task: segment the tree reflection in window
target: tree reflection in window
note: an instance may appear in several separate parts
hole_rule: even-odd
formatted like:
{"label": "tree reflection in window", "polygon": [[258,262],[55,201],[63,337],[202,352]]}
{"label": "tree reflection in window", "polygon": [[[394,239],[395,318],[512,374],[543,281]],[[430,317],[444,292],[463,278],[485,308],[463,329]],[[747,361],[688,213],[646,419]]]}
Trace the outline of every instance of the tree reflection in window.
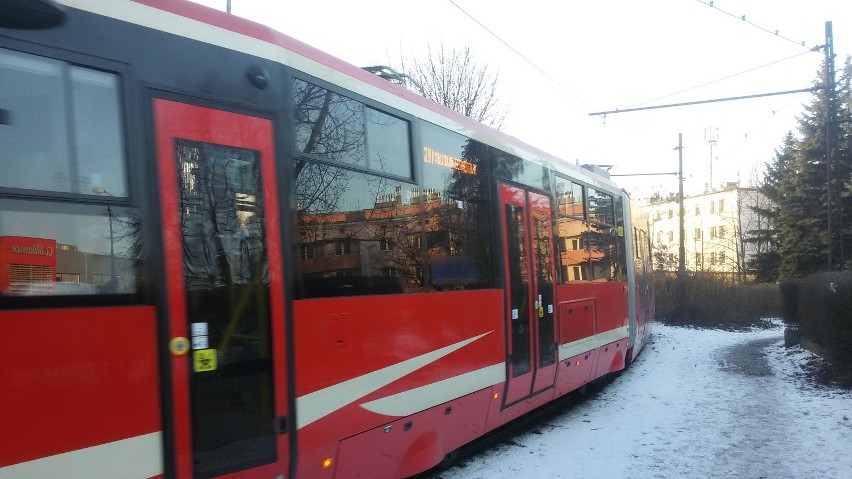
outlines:
{"label": "tree reflection in window", "polygon": [[[421,187],[397,180],[309,161],[298,161],[299,175],[296,179],[296,221],[294,245],[299,253],[297,291],[304,297],[417,292],[484,287],[491,284],[491,272],[489,229],[482,226],[490,220],[487,213],[479,214],[483,207],[463,193],[480,187],[478,180],[465,186],[466,178],[446,167],[439,174],[426,176],[450,185],[441,189]],[[317,251],[334,251],[328,255],[310,254]]]}
{"label": "tree reflection in window", "polygon": [[327,89],[296,79],[292,83],[295,118],[295,140],[298,153],[310,155],[355,167],[407,178],[411,178],[411,164],[408,122]]}

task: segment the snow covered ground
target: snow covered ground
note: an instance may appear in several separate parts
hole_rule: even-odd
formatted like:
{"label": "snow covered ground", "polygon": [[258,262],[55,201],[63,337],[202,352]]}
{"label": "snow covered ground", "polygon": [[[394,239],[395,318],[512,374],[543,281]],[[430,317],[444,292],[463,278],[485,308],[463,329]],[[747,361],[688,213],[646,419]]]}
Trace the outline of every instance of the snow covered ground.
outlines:
{"label": "snow covered ground", "polygon": [[434,474],[434,479],[613,478],[801,478],[852,479],[852,392],[817,385],[803,373],[803,367],[813,356],[797,347],[785,349],[782,328],[745,332],[732,332],[669,327],[655,323],[653,339],[633,365],[600,392],[533,426],[528,432],[502,442],[481,454],[464,459],[453,468]]}

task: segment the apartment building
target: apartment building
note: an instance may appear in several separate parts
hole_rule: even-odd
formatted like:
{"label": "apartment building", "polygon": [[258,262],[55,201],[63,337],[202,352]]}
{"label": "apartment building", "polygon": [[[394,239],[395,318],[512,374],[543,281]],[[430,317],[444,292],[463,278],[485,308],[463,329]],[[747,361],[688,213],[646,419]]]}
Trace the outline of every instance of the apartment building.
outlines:
{"label": "apartment building", "polygon": [[[724,273],[743,273],[747,271],[746,265],[757,251],[757,245],[742,241],[754,230],[766,228],[766,219],[754,211],[754,207],[766,207],[768,200],[754,188],[743,188],[730,184],[719,190],[684,198],[685,266],[688,271]],[[680,236],[679,217],[679,203],[674,196],[667,201],[657,202],[641,207],[647,212],[651,221],[652,247],[656,268],[665,271],[677,271]]]}

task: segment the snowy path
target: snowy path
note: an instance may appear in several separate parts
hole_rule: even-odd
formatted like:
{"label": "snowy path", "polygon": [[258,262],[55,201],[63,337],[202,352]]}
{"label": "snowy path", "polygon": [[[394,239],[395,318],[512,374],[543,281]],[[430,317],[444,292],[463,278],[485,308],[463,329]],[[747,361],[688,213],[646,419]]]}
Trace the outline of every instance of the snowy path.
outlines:
{"label": "snowy path", "polygon": [[619,477],[646,478],[770,478],[774,479],[825,478],[852,479],[852,394],[810,384],[801,373],[800,365],[811,356],[798,348],[784,349],[781,329],[741,333],[668,327],[656,324],[653,340],[631,368],[593,397],[572,406],[560,414],[544,420],[529,431],[434,476],[438,479],[606,478]]}

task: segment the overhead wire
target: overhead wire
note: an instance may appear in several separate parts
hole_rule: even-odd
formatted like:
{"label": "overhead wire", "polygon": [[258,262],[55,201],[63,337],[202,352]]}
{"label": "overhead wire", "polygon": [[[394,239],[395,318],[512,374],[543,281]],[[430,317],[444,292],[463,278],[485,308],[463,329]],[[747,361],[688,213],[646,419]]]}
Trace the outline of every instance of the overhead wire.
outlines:
{"label": "overhead wire", "polygon": [[630,105],[624,108],[631,108],[645,105],[656,102],[660,100],[674,96],[727,80],[744,74],[749,73],[786,61],[793,59],[811,52],[811,49],[797,54],[762,65],[714,80],[691,87],[669,94],[650,100],[640,103]]}
{"label": "overhead wire", "polygon": [[[780,34],[780,30],[770,30],[747,19],[746,15],[738,15],[718,7],[713,0],[695,0],[733,18],[738,19],[753,27],[789,42],[808,49],[800,53],[753,68],[669,94],[644,102],[628,106],[627,108],[645,105],[673,96],[726,80],[764,68],[786,61],[817,50],[819,46],[808,48],[805,41],[797,41]],[[453,6],[483,29],[549,80],[587,108],[592,109],[590,105],[572,91],[570,90],[492,30],[463,8],[455,0],[448,0]]]}
{"label": "overhead wire", "polygon": [[464,9],[453,0],[448,0],[451,4],[495,38],[540,73],[573,98],[585,106],[586,108],[593,109],[591,106],[570,90],[519,51],[512,46],[493,31]]}
{"label": "overhead wire", "polygon": [[740,20],[756,28],[779,38],[803,47],[807,48],[806,42],[804,41],[799,42],[780,34],[780,30],[771,30],[763,27],[749,20],[746,15],[738,15],[727,11],[715,5],[715,0],[695,0],[733,18]]}

